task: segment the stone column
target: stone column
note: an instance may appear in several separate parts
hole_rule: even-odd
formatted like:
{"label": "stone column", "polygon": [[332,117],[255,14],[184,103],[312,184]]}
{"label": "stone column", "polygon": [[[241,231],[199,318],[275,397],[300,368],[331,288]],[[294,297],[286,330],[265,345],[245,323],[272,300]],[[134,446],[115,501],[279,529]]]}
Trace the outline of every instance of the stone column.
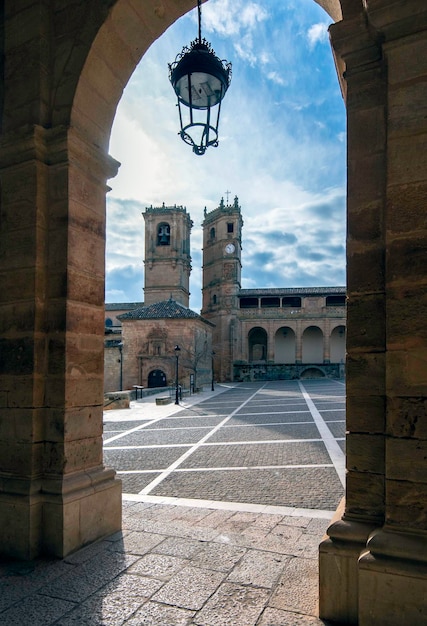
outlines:
{"label": "stone column", "polygon": [[121,524],[121,482],[115,479],[115,471],[104,468],[102,454],[104,271],[105,207],[106,179],[115,173],[116,163],[101,154],[70,130],[62,127],[48,130],[36,125],[28,130],[3,134],[0,149],[1,201],[0,257],[1,303],[0,367],[0,549],[3,554],[29,560],[42,553],[62,557],[89,542],[118,530]]}
{"label": "stone column", "polygon": [[360,15],[330,27],[333,46],[346,65],[348,140],[348,225],[347,248],[348,270],[347,349],[347,431],[346,454],[347,460],[346,499],[337,512],[336,518],[327,531],[328,537],[320,546],[320,617],[352,625],[358,623],[358,559],[372,530],[382,525],[384,517],[385,336],[385,243],[384,220],[386,165],[386,95],[385,68],[381,53],[381,46]]}
{"label": "stone column", "polygon": [[383,51],[388,70],[387,97],[388,128],[387,145],[387,174],[385,223],[386,241],[385,281],[386,285],[386,394],[385,487],[385,525],[372,534],[359,564],[359,623],[364,626],[382,623],[389,625],[427,623],[427,419],[427,332],[426,328],[427,284],[426,277],[427,253],[427,6],[422,0],[395,4],[391,7],[377,0],[371,3],[370,21],[384,38]]}

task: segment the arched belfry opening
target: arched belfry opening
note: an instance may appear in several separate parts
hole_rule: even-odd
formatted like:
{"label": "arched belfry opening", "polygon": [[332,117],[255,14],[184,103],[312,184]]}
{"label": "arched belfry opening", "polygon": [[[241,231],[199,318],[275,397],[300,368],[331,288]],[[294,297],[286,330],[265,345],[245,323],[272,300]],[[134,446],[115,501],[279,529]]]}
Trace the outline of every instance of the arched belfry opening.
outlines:
{"label": "arched belfry opening", "polygon": [[[120,528],[120,482],[102,462],[102,437],[105,197],[108,179],[114,176],[118,165],[107,152],[116,107],[128,79],[149,45],[195,2],[170,0],[167,5],[108,0],[47,3],[5,1],[0,17],[2,57],[0,172],[0,274],[2,282],[0,353],[0,430],[1,436],[0,547],[4,554],[30,560],[41,553],[63,556]],[[363,626],[425,623],[427,609],[426,581],[427,483],[425,475],[425,365],[427,350],[423,304],[427,297],[425,274],[425,212],[427,181],[425,109],[427,12],[424,0],[404,1],[318,0],[336,22],[329,28],[334,56],[347,107],[348,149],[348,181],[347,460],[346,499],[320,548],[320,616],[339,622]],[[25,42],[31,42],[31,63],[22,63]]]}

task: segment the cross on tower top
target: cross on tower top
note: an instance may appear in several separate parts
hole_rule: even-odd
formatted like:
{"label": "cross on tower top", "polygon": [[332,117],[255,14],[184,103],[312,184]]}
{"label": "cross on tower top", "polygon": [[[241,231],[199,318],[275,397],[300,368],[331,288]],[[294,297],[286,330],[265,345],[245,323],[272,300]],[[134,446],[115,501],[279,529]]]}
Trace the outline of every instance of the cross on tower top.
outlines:
{"label": "cross on tower top", "polygon": [[231,193],[231,192],[227,190],[225,193],[225,194],[227,197],[227,205],[229,205],[229,196]]}

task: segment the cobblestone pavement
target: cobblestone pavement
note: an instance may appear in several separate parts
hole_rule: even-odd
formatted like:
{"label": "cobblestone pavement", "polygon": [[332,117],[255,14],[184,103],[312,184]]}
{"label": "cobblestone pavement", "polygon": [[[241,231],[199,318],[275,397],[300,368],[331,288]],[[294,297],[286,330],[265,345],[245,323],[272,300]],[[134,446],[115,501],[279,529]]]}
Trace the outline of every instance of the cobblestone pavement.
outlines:
{"label": "cobblestone pavement", "polygon": [[133,403],[130,410],[105,412],[105,456],[107,464],[114,465],[123,481],[123,530],[62,560],[39,560],[29,563],[0,563],[0,625],[129,626],[317,626],[327,623],[317,618],[317,548],[343,492],[344,384],[332,381],[278,382],[224,386],[185,400],[184,406],[156,406],[153,398]]}

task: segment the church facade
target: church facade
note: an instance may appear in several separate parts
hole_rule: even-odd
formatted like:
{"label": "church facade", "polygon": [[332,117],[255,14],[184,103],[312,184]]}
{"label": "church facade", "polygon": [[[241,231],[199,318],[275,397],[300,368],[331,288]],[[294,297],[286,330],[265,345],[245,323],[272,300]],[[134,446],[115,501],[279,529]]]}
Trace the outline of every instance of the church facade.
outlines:
{"label": "church facade", "polygon": [[193,224],[185,208],[178,206],[149,207],[143,214],[145,224],[144,303],[111,303],[106,305],[105,390],[130,389],[134,386],[152,387],[172,385],[175,381],[175,346],[180,348],[179,383],[186,388],[205,385],[213,381],[244,381],[317,377],[344,377],[345,348],[346,298],[344,287],[334,287],[241,289],[243,219],[238,197],[233,202],[225,204],[223,198],[217,208],[210,212],[205,211],[203,225],[203,304],[200,316],[189,308],[191,260],[190,251],[190,232]]}

